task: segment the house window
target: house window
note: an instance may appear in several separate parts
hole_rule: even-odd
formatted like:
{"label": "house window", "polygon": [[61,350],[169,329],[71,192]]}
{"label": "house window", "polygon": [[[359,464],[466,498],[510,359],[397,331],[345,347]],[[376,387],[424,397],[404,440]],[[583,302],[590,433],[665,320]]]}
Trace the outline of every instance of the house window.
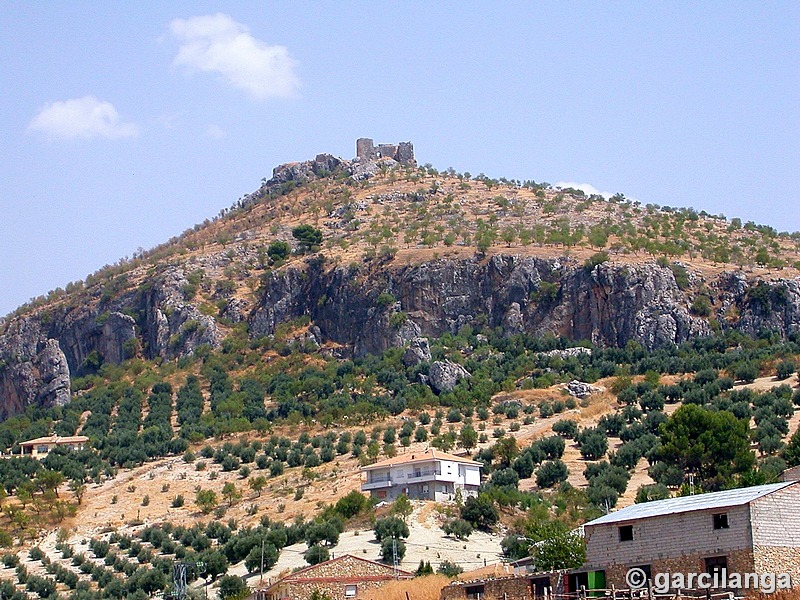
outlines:
{"label": "house window", "polygon": [[481,600],[484,595],[484,585],[478,585],[474,586],[470,586],[466,587],[466,598],[469,600]]}
{"label": "house window", "polygon": [[633,525],[627,525],[625,526],[619,526],[619,540],[622,542],[629,541],[633,541]]}
{"label": "house window", "polygon": [[713,530],[725,529],[729,529],[728,517],[728,513],[722,513],[718,514],[712,514],[713,522]]}
{"label": "house window", "polygon": [[346,585],[345,588],[345,597],[348,598],[352,598],[356,597],[357,593],[357,585],[352,584],[354,585]]}

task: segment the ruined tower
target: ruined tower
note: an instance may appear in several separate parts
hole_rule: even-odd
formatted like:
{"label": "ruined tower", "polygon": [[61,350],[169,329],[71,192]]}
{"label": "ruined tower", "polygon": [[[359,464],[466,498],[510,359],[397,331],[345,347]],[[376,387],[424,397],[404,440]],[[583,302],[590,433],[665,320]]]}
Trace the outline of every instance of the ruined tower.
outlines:
{"label": "ruined tower", "polygon": [[412,142],[401,142],[397,145],[393,144],[379,144],[376,146],[371,138],[360,138],[356,140],[356,155],[359,159],[368,160],[373,160],[379,158],[391,158],[404,165],[412,164],[416,164]]}

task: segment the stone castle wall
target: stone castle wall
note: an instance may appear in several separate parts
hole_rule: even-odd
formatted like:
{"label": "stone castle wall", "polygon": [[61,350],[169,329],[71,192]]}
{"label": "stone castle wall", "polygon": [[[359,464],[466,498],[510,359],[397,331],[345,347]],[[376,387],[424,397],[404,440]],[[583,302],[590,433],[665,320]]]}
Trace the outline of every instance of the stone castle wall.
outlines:
{"label": "stone castle wall", "polygon": [[414,153],[413,144],[410,142],[401,142],[398,144],[379,144],[376,146],[371,138],[360,138],[356,140],[356,154],[357,158],[365,160],[374,160],[380,158],[391,158],[404,165],[416,163]]}

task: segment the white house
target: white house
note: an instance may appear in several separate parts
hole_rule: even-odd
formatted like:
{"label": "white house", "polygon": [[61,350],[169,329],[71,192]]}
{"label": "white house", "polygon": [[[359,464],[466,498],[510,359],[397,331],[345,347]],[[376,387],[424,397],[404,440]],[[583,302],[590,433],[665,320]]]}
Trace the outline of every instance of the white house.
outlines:
{"label": "white house", "polygon": [[81,435],[71,436],[66,436],[51,435],[19,443],[21,454],[30,456],[37,458],[45,456],[51,451],[58,447],[65,447],[71,450],[81,450],[88,446],[89,437]]}
{"label": "white house", "polygon": [[410,452],[361,468],[367,477],[361,487],[361,491],[370,492],[371,496],[383,500],[391,500],[403,494],[412,499],[427,499],[439,501],[455,499],[457,490],[461,490],[462,497],[476,495],[480,482],[480,463],[472,460],[432,449],[424,452]]}

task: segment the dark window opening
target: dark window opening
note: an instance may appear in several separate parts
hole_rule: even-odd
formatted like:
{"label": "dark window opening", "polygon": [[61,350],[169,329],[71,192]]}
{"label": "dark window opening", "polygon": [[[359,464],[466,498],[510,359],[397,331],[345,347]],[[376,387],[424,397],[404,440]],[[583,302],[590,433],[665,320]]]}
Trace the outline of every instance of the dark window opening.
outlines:
{"label": "dark window opening", "polygon": [[722,576],[722,571],[727,569],[727,556],[717,556],[715,557],[708,557],[704,559],[706,572],[712,575]]}
{"label": "dark window opening", "polygon": [[539,598],[545,597],[550,595],[551,586],[549,577],[540,577],[532,579],[531,584],[533,595],[534,597]]}
{"label": "dark window opening", "polygon": [[476,586],[470,586],[466,587],[466,598],[469,600],[481,600],[484,595],[484,585],[478,585]]}
{"label": "dark window opening", "polygon": [[627,525],[625,526],[619,526],[619,537],[620,541],[633,541],[633,525]]}
{"label": "dark window opening", "polygon": [[713,521],[713,529],[717,530],[722,529],[729,529],[728,517],[728,513],[721,513],[712,515]]}

